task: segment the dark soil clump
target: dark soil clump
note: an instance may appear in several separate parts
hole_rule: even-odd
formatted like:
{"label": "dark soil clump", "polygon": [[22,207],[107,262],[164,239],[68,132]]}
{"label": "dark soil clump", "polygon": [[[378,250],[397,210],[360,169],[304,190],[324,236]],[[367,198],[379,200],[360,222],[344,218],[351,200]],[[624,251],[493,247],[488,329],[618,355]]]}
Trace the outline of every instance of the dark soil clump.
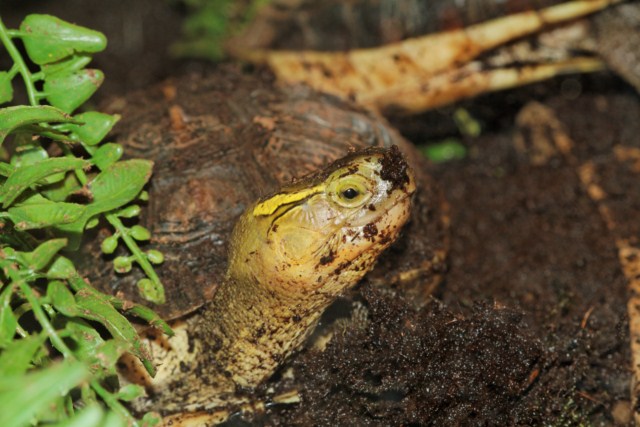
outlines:
{"label": "dark soil clump", "polygon": [[308,350],[292,364],[298,377],[304,378],[304,403],[294,410],[282,411],[281,423],[285,425],[410,425],[455,425],[493,420],[497,424],[506,425],[514,423],[509,410],[536,378],[544,351],[540,341],[528,334],[526,325],[521,322],[522,315],[512,310],[477,304],[467,316],[456,315],[435,300],[422,310],[414,310],[406,300],[376,288],[366,287],[362,293],[371,321],[364,325],[348,327],[337,333],[324,352]]}

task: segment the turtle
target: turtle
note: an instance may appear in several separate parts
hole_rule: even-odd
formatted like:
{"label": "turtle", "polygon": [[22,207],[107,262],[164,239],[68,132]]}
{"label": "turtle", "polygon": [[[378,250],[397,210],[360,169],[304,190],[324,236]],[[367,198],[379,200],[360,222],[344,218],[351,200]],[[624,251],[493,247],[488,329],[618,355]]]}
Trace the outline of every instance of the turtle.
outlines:
{"label": "turtle", "polygon": [[[115,132],[129,155],[153,159],[155,166],[149,189],[149,203],[140,220],[152,233],[150,246],[163,252],[166,260],[158,272],[165,287],[167,304],[151,306],[174,327],[177,336],[168,339],[154,330],[144,332],[160,372],[155,380],[148,377],[133,358],[123,358],[120,365],[123,380],[146,385],[149,395],[132,403],[135,411],[160,411],[171,425],[205,425],[222,421],[231,411],[251,407],[250,391],[268,379],[304,343],[327,305],[356,285],[365,273],[370,284],[406,290],[419,305],[439,282],[446,267],[448,207],[430,176],[425,158],[380,117],[346,101],[314,91],[304,85],[276,86],[272,73],[229,64],[205,75],[191,74],[165,82],[156,89],[113,100],[104,109],[124,115]],[[342,198],[342,210],[354,205],[365,222],[331,235],[331,245],[320,245],[321,233],[312,228],[328,218],[315,217],[313,203],[326,202],[329,193]],[[136,275],[116,276],[107,267],[97,270],[89,258],[83,270],[98,288],[138,303],[141,297],[135,292]],[[266,247],[285,258],[274,266],[262,264]],[[276,291],[263,285],[267,282],[285,282],[299,285]],[[348,255],[360,243],[366,244],[362,254]]]}

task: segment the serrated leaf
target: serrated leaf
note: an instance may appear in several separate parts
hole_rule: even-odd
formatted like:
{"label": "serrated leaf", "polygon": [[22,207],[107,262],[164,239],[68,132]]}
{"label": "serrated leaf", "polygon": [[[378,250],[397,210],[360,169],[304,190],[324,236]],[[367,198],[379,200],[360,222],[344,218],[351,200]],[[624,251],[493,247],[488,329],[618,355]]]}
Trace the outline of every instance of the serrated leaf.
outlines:
{"label": "serrated leaf", "polygon": [[68,113],[72,112],[90,98],[101,85],[104,79],[104,75],[100,70],[92,69],[84,69],[73,72],[64,72],[58,73],[45,77],[43,89],[47,100],[50,104]]}
{"label": "serrated leaf", "polygon": [[28,203],[20,204],[13,206],[8,209],[8,215],[15,225],[17,229],[22,230],[37,229],[71,223],[78,220],[82,216],[86,210],[86,206],[74,203],[58,202],[53,202],[41,196],[30,198]]}
{"label": "serrated leaf", "polygon": [[92,58],[90,55],[77,54],[59,61],[41,66],[42,72],[47,76],[58,73],[63,72],[72,72],[77,71],[85,67],[91,62]]}
{"label": "serrated leaf", "polygon": [[0,426],[18,426],[29,425],[32,417],[49,406],[55,400],[66,394],[72,389],[88,378],[90,374],[88,370],[82,363],[75,361],[65,361],[50,367],[45,370],[37,371],[24,376],[8,375],[0,378],[0,400],[4,409],[0,413]]}
{"label": "serrated leaf", "polygon": [[13,93],[12,78],[8,72],[0,72],[0,104],[10,102],[13,98]]}
{"label": "serrated leaf", "polygon": [[103,144],[93,155],[92,159],[96,165],[99,169],[104,170],[116,162],[121,158],[123,153],[123,149],[120,144],[112,143]]}
{"label": "serrated leaf", "polygon": [[35,63],[40,65],[55,62],[79,52],[95,53],[104,50],[107,42],[105,36],[100,32],[76,25],[70,23],[49,15],[32,14],[27,16],[20,26],[22,39],[30,59]]}
{"label": "serrated leaf", "polygon": [[44,160],[34,165],[16,168],[13,173],[9,176],[0,190],[0,198],[3,202],[3,207],[6,208],[25,190],[39,181],[51,175],[76,169],[80,169],[88,167],[89,163],[82,159],[67,157],[53,158]]}
{"label": "serrated leaf", "polygon": [[39,123],[61,123],[65,122],[70,123],[74,122],[72,117],[60,109],[50,106],[15,106],[0,109],[0,145],[8,134],[22,127]]}
{"label": "serrated leaf", "polygon": [[47,338],[46,334],[40,334],[29,336],[18,340],[14,340],[0,352],[0,379],[8,375],[16,375],[23,374],[31,366],[31,362],[34,356],[41,347]]}
{"label": "serrated leaf", "polygon": [[102,141],[120,119],[120,115],[111,115],[99,112],[91,111],[74,116],[74,119],[78,121],[81,125],[72,124],[62,127],[71,132],[77,139],[90,146],[96,145]]}

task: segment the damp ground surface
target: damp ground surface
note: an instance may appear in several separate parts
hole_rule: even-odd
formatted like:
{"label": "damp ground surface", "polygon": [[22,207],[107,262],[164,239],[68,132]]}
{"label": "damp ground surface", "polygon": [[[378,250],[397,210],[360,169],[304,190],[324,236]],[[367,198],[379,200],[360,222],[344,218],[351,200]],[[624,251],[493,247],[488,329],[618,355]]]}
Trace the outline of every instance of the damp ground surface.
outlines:
{"label": "damp ground surface", "polygon": [[451,246],[447,272],[431,303],[416,311],[400,296],[367,286],[361,287],[363,303],[371,309],[367,326],[342,330],[324,353],[307,350],[296,359],[297,386],[303,388],[304,404],[269,419],[268,423],[313,425],[628,425],[631,412],[629,400],[630,375],[626,283],[619,265],[614,234],[606,226],[597,203],[591,199],[579,177],[579,166],[595,160],[617,209],[616,216],[624,232],[637,237],[637,172],[619,163],[615,147],[638,147],[638,97],[631,94],[585,94],[574,101],[554,97],[534,106],[554,115],[564,134],[574,145],[569,156],[552,149],[545,152],[545,141],[553,144],[548,115],[537,125],[526,120],[526,113],[511,127],[469,141],[469,156],[464,160],[434,167],[433,174],[451,205]]}
{"label": "damp ground surface", "polygon": [[[270,384],[279,392],[297,388],[303,400],[299,405],[270,407],[265,417],[252,423],[270,425],[438,425],[595,425],[629,425],[631,414],[629,391],[631,378],[627,310],[627,286],[618,261],[616,238],[638,239],[640,197],[637,169],[630,161],[621,161],[618,148],[640,148],[640,98],[618,80],[601,75],[580,80],[583,92],[567,98],[556,95],[564,80],[482,98],[465,106],[485,120],[485,132],[478,138],[465,140],[469,153],[466,159],[432,167],[431,172],[451,206],[451,242],[446,271],[431,300],[419,309],[399,290],[389,290],[363,283],[353,297],[367,314],[335,327],[334,338],[323,352],[305,349],[289,363],[295,374]],[[155,13],[136,12],[144,27],[127,26],[114,13],[130,11],[129,2],[112,1],[110,14],[99,14],[74,2],[51,2],[45,11],[106,32],[112,41],[114,57],[97,57],[109,81],[99,97],[123,96],[129,89],[153,84],[184,66],[160,54],[177,35],[181,15],[159,7]],[[444,136],[453,129],[447,109],[417,118],[404,118],[395,122],[414,143]],[[595,165],[619,228],[614,232],[605,224],[599,204],[590,197],[579,172],[586,162]],[[548,115],[538,122],[518,116],[534,97]],[[35,2],[8,2],[16,14],[38,11]],[[572,145],[568,152],[558,149],[558,128],[549,117],[553,116]],[[113,35],[105,19],[110,17],[125,29],[117,34],[145,38],[130,40]],[[3,10],[4,21],[16,24],[20,20]]]}

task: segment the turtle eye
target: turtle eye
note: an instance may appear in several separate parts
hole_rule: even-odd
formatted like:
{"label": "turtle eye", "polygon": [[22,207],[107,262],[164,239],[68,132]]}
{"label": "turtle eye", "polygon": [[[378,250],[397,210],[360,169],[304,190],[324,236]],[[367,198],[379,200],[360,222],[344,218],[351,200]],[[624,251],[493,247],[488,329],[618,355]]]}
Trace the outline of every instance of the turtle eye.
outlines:
{"label": "turtle eye", "polygon": [[341,179],[334,188],[333,194],[334,194],[333,198],[339,205],[350,208],[359,206],[366,202],[370,197],[371,195],[366,186],[366,182],[358,177],[351,176]]}
{"label": "turtle eye", "polygon": [[350,187],[342,191],[342,197],[346,199],[351,200],[355,198],[360,194],[358,190],[356,188]]}

